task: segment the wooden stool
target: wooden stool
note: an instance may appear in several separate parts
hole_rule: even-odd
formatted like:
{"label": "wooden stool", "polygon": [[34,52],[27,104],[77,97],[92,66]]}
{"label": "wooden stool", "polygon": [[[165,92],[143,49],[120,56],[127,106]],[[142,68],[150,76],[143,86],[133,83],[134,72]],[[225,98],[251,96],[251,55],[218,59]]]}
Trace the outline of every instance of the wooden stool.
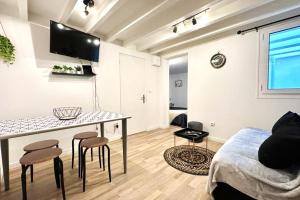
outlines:
{"label": "wooden stool", "polygon": [[64,177],[63,179],[63,163],[61,159],[59,157],[63,151],[59,148],[46,148],[48,149],[37,150],[26,154],[22,156],[21,160],[20,158],[20,163],[22,166],[21,183],[22,181],[22,192],[23,200],[27,200],[26,181],[26,172],[27,170],[31,165],[47,161],[53,159],[54,161],[54,167],[55,177],[57,188],[61,187],[62,191],[63,199],[65,200]]}
{"label": "wooden stool", "polygon": [[[83,140],[81,144],[81,148],[82,156],[81,154],[82,160],[82,170],[81,168],[83,175],[83,192],[85,192],[86,173],[86,158],[85,160],[87,150],[90,149],[97,147],[98,147],[98,151],[100,167],[101,167],[100,151],[100,147],[103,147],[102,149],[103,165],[103,170],[105,170],[105,155],[104,148],[105,146],[107,148],[108,156],[108,163],[109,179],[110,183],[111,181],[111,176],[110,157],[110,149],[108,145],[107,146],[108,140],[108,139],[104,137],[95,137],[97,138],[92,138]],[[84,147],[86,149],[83,151]]]}
{"label": "wooden stool", "polygon": [[[51,139],[53,140],[47,140],[35,142],[25,146],[23,149],[25,152],[25,154],[27,154],[34,151],[43,149],[55,147],[56,146],[58,148],[59,141],[57,140]],[[31,174],[31,182],[33,182],[33,165],[30,166]]]}
{"label": "wooden stool", "polygon": [[[78,176],[81,177],[81,154],[83,154],[79,151],[81,150],[80,147],[81,142],[85,139],[94,138],[98,136],[98,133],[96,132],[81,132],[83,133],[79,133],[73,136],[72,143],[72,168],[73,170],[74,162],[74,140],[79,140],[78,149]],[[93,151],[91,148],[91,159],[93,162]]]}

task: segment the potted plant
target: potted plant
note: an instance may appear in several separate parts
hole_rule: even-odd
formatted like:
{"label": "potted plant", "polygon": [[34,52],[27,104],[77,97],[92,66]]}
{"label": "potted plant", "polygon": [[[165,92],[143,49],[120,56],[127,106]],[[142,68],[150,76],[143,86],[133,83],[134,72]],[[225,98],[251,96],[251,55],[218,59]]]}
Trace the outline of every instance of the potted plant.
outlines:
{"label": "potted plant", "polygon": [[15,48],[14,46],[8,38],[2,35],[0,35],[0,58],[3,59],[4,62],[9,64],[13,64],[15,60]]}
{"label": "potted plant", "polygon": [[53,72],[58,72],[58,73],[62,71],[62,67],[58,66],[59,65],[54,65],[52,69]]}
{"label": "potted plant", "polygon": [[63,65],[62,68],[64,73],[68,73],[69,67],[65,65]]}
{"label": "potted plant", "polygon": [[72,67],[68,67],[68,69],[67,73],[69,73],[74,74],[75,72],[74,68]]}
{"label": "potted plant", "polygon": [[76,73],[78,74],[82,74],[82,67],[80,66],[75,66]]}

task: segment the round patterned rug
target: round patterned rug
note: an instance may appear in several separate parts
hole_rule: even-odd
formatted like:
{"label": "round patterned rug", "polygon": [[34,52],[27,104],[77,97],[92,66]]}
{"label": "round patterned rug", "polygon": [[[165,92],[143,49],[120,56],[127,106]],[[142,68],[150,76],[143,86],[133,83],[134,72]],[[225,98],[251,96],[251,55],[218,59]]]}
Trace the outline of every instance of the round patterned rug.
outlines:
{"label": "round patterned rug", "polygon": [[209,150],[208,149],[206,154],[206,149],[196,146],[194,148],[194,152],[193,150],[193,146],[185,145],[183,145],[179,146],[171,147],[164,152],[164,158],[169,165],[179,170],[190,174],[197,175],[208,175],[210,164],[215,152]]}

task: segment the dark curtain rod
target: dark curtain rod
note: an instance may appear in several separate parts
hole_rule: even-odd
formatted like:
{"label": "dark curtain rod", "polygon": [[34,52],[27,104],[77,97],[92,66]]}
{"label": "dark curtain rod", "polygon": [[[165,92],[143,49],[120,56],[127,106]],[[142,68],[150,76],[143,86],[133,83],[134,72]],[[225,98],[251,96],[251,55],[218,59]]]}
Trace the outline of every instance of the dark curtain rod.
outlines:
{"label": "dark curtain rod", "polygon": [[294,16],[287,18],[276,21],[262,25],[255,27],[243,30],[240,30],[236,33],[239,34],[240,34],[248,32],[254,30],[259,31],[257,30],[263,27],[264,27],[278,23],[292,19],[300,17],[300,15],[295,15],[297,16]]}

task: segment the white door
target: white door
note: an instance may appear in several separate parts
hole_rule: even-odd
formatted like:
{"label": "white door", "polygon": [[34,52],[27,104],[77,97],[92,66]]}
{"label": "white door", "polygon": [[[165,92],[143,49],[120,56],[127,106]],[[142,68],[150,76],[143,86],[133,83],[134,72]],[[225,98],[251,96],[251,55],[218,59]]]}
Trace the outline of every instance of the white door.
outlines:
{"label": "white door", "polygon": [[146,78],[145,69],[145,59],[132,56],[124,54],[120,54],[120,79],[121,87],[121,112],[132,117],[132,118],[128,120],[128,134],[131,134],[144,131],[146,130],[146,107],[145,84],[145,76]]}

